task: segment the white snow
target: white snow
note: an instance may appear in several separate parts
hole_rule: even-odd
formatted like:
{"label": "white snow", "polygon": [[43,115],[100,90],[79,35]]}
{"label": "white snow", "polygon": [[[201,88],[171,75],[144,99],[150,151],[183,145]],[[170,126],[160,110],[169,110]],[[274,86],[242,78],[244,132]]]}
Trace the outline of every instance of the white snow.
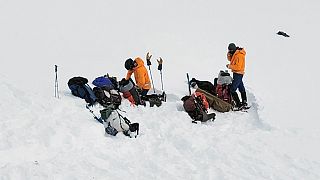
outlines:
{"label": "white snow", "polygon": [[[318,59],[318,50],[320,26],[319,2],[310,0],[302,1],[238,1],[232,0],[220,2],[206,1],[169,1],[125,0],[113,1],[105,0],[79,1],[65,0],[43,1],[1,0],[0,5],[0,180],[39,179],[147,179],[256,179],[315,180],[320,179],[320,138],[318,104],[319,100]],[[151,68],[155,87],[159,93],[161,89],[160,74],[157,68],[156,58],[162,57],[164,61],[163,70],[164,88],[168,95],[168,101],[160,107],[132,107],[128,101],[124,100],[120,108],[127,113],[121,113],[132,121],[140,123],[140,135],[136,138],[129,138],[121,134],[115,137],[105,136],[103,125],[95,121],[90,113],[85,107],[85,101],[72,96],[67,86],[68,80],[75,76],[84,76],[91,82],[94,78],[108,73],[121,79],[126,73],[124,62],[128,57],[144,57],[148,51],[153,55]],[[226,55],[227,46],[231,41],[247,50],[244,82],[247,89],[249,102],[252,106],[248,113],[238,112],[218,113],[214,122],[194,124],[182,108],[181,98],[188,93],[186,82],[186,72],[198,79],[212,81],[227,64]],[[60,99],[54,98],[54,86],[55,76],[54,67],[57,63]],[[286,38],[275,34],[280,30],[287,33],[292,37]]]}

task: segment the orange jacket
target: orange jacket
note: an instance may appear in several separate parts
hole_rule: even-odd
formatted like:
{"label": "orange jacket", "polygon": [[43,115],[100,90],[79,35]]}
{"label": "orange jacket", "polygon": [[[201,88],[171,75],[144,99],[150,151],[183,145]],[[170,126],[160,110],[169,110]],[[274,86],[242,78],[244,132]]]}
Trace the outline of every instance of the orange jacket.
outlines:
{"label": "orange jacket", "polygon": [[246,51],[242,48],[240,48],[236,50],[236,51],[233,55],[233,56],[229,53],[227,53],[227,57],[230,62],[228,68],[232,70],[232,72],[240,74],[244,74],[245,66],[245,59]]}
{"label": "orange jacket", "polygon": [[135,80],[138,87],[142,89],[150,89],[151,87],[151,85],[147,69],[145,68],[143,60],[139,57],[138,57],[134,60],[137,64],[137,66],[132,69],[134,70],[129,70],[127,73],[126,79],[128,80],[131,76],[133,72],[134,74]]}

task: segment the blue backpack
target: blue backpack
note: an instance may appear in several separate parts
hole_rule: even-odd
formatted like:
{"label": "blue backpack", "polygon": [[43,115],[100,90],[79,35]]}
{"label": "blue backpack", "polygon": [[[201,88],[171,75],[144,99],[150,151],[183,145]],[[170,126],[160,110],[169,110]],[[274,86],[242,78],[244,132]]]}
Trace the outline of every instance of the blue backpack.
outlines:
{"label": "blue backpack", "polygon": [[113,83],[112,82],[109,78],[105,76],[100,76],[102,77],[97,77],[92,83],[92,84],[105,90],[109,90],[108,91],[115,88]]}
{"label": "blue backpack", "polygon": [[72,77],[68,82],[68,86],[71,91],[71,93],[75,96],[80,98],[85,99],[85,101],[91,105],[93,105],[97,100],[97,99],[91,88],[87,83],[88,83],[88,80],[86,78],[80,77]]}

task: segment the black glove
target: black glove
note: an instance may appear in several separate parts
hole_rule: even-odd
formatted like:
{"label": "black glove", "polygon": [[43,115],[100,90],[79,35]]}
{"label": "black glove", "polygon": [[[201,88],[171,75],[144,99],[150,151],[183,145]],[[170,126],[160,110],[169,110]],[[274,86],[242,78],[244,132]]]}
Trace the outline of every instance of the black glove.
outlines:
{"label": "black glove", "polygon": [[127,80],[124,78],[120,81],[119,82],[119,86],[124,86],[128,84],[129,84],[129,80]]}

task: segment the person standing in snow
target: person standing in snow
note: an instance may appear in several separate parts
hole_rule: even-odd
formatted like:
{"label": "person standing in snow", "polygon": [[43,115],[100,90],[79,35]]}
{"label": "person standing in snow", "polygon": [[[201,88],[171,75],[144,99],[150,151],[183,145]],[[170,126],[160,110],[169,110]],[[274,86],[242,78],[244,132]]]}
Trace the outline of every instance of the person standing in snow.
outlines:
{"label": "person standing in snow", "polygon": [[[228,46],[227,58],[230,63],[226,65],[233,73],[233,80],[231,85],[231,89],[230,89],[232,97],[236,104],[236,107],[239,108],[247,106],[247,100],[246,91],[244,86],[243,79],[245,68],[245,58],[246,52],[244,48],[237,47],[234,43],[230,43]],[[240,100],[236,91],[238,88],[241,95],[242,102],[240,102]]]}
{"label": "person standing in snow", "polygon": [[151,87],[151,84],[147,69],[146,68],[143,61],[140,57],[138,57],[133,60],[130,58],[125,61],[125,67],[128,71],[125,79],[128,80],[129,80],[132,74],[134,74],[135,80],[135,81],[137,85],[141,91],[140,95],[142,96],[146,96]]}

